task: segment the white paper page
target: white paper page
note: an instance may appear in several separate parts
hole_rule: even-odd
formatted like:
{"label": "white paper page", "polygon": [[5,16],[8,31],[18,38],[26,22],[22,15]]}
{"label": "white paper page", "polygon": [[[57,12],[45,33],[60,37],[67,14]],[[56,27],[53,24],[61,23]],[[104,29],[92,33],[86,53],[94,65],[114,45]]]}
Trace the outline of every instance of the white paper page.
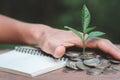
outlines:
{"label": "white paper page", "polygon": [[8,52],[0,55],[0,67],[3,68],[1,67],[14,70],[30,74],[39,73],[40,73],[41,70],[41,73],[44,73],[48,71],[46,70],[50,71],[49,69],[53,68],[59,66],[57,67],[61,67],[65,66],[65,61],[61,61],[55,60],[52,58],[44,56],[36,55],[26,54],[18,52],[17,53],[15,50]]}

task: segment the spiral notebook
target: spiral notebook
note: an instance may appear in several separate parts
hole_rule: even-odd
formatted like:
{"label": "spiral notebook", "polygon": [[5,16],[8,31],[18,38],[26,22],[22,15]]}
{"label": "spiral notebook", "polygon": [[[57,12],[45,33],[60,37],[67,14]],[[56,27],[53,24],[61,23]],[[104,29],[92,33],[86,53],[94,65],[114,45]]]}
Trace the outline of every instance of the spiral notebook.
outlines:
{"label": "spiral notebook", "polygon": [[27,76],[31,77],[38,76],[38,75],[46,73],[60,68],[64,67],[67,60],[68,59],[63,57],[59,59],[52,58],[54,57],[48,55],[44,53],[40,50],[36,48],[31,47],[27,47],[23,46],[21,47],[17,47],[13,50],[2,54],[0,54],[0,70],[3,71],[4,71],[16,74]]}

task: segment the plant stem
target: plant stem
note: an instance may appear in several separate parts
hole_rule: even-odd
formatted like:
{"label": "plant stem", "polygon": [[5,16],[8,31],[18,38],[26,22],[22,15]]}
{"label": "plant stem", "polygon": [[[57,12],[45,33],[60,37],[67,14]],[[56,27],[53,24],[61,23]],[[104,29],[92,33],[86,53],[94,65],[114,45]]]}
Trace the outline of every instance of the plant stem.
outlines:
{"label": "plant stem", "polygon": [[86,47],[85,42],[85,33],[83,33],[83,41],[82,39],[83,47],[83,55],[85,58],[86,54],[85,51]]}

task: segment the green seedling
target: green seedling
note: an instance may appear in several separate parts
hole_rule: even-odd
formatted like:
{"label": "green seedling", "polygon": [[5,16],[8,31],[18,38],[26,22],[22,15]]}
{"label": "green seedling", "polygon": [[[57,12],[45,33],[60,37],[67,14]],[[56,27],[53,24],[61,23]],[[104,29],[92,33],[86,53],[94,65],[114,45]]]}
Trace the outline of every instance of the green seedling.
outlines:
{"label": "green seedling", "polygon": [[[66,26],[63,27],[66,28],[73,32],[74,33],[81,39],[83,46],[83,55],[86,56],[87,55],[86,52],[86,44],[85,44],[88,39],[92,39],[92,38],[104,35],[105,33],[98,31],[92,31],[96,28],[94,27],[89,27],[91,16],[89,11],[86,5],[84,3],[82,10],[81,19],[82,17],[82,31],[80,31],[84,34],[79,33],[81,32],[73,28]],[[87,34],[87,38],[86,36]]]}

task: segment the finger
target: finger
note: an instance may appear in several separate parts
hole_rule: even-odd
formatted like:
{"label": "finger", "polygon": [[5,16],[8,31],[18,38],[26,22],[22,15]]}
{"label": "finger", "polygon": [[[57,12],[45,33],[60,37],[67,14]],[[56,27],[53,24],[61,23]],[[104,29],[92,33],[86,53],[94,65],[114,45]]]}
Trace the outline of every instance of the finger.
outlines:
{"label": "finger", "polygon": [[119,59],[120,59],[120,49],[116,47],[113,43],[106,39],[92,39],[94,40],[90,40],[87,42],[87,46],[90,48],[98,48],[107,53],[113,56],[114,58]]}
{"label": "finger", "polygon": [[65,52],[65,47],[63,46],[58,46],[55,50],[54,55],[53,56],[57,58],[59,58],[63,56]]}
{"label": "finger", "polygon": [[53,56],[57,58],[59,58],[63,56],[65,54],[66,48],[74,46],[76,44],[74,44],[70,42],[66,42],[62,44],[61,44],[55,49],[54,54]]}

